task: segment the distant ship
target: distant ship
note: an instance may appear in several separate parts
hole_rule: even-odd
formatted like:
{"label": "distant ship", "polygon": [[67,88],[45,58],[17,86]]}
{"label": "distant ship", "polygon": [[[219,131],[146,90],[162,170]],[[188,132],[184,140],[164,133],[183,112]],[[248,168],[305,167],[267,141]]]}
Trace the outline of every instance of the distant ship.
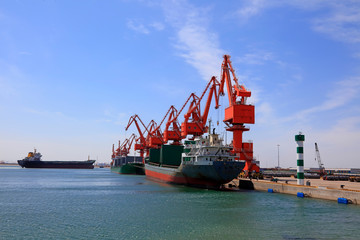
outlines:
{"label": "distant ship", "polygon": [[138,156],[119,156],[119,155],[112,158],[111,169],[111,171],[116,173],[123,174],[146,175],[145,174],[144,166],[143,162],[142,157]]}
{"label": "distant ship", "polygon": [[34,152],[29,152],[27,157],[21,160],[17,161],[19,165],[23,168],[57,168],[76,169],[93,169],[95,160],[79,161],[42,161],[41,159],[42,155],[34,149]]}
{"label": "distant ship", "polygon": [[170,183],[186,185],[204,188],[219,189],[222,185],[227,183],[238,177],[245,165],[245,161],[239,160],[235,160],[235,155],[231,153],[232,147],[223,145],[221,140],[217,134],[213,133],[205,137],[197,137],[193,140],[186,140],[183,145],[162,145],[161,149],[150,149],[150,154],[145,163],[145,170],[146,176],[155,179]]}

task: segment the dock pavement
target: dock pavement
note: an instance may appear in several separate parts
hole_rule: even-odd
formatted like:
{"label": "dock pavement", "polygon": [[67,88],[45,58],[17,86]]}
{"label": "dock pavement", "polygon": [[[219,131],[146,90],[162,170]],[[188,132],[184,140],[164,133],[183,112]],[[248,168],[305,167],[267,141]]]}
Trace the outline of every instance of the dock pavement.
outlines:
{"label": "dock pavement", "polygon": [[275,193],[282,193],[287,194],[298,195],[298,193],[302,193],[304,197],[314,198],[338,201],[338,198],[347,199],[349,203],[360,205],[360,182],[340,181],[331,181],[319,179],[305,179],[305,185],[297,185],[297,181],[295,178],[277,177],[274,182],[269,179],[251,179],[245,178],[235,179],[226,186],[233,189],[235,188],[244,189],[251,189],[261,191],[265,191]]}

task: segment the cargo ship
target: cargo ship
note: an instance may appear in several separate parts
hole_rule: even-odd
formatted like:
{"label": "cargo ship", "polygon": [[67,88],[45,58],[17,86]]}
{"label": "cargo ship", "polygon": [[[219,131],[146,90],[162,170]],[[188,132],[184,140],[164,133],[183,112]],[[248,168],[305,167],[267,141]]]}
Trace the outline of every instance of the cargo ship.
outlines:
{"label": "cargo ship", "polygon": [[116,173],[123,174],[146,175],[145,174],[144,166],[143,162],[142,157],[138,156],[115,156],[111,164],[111,171]]}
{"label": "cargo ship", "polygon": [[193,140],[185,140],[183,145],[162,145],[160,149],[150,149],[149,155],[145,160],[145,172],[147,177],[169,183],[178,184],[211,189],[220,189],[222,185],[231,181],[238,176],[245,166],[245,161],[241,160],[235,160],[235,155],[231,153],[232,147],[223,145],[222,140],[217,133],[210,134],[205,137],[197,137]]}
{"label": "cargo ship", "polygon": [[17,161],[19,165],[23,168],[57,168],[76,169],[93,169],[95,160],[79,161],[42,161],[41,159],[42,155],[34,149],[34,152],[29,152],[27,157],[21,160]]}

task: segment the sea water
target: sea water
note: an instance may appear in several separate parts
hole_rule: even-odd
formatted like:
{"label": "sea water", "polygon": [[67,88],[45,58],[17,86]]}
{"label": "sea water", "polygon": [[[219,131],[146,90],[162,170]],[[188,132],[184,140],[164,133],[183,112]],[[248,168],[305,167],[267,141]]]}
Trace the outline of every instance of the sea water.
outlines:
{"label": "sea water", "polygon": [[0,239],[197,239],[336,239],[360,239],[360,206],[339,204],[334,201],[298,198],[291,195],[252,191],[229,192],[199,189],[165,184],[151,181],[144,176],[118,175],[106,168],[89,170],[71,169],[22,169],[18,167],[0,167]]}

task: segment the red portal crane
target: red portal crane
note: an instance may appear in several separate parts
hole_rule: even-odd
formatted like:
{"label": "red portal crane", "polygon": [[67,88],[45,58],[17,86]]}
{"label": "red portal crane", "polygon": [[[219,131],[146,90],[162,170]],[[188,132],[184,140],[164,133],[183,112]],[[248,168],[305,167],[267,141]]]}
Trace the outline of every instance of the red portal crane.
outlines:
{"label": "red portal crane", "polygon": [[179,126],[177,120],[178,116],[180,115],[181,111],[180,111],[178,112],[176,108],[172,105],[169,109],[167,113],[164,118],[164,120],[168,114],[168,120],[167,120],[163,134],[163,139],[164,143],[166,143],[170,140],[174,141],[173,142],[172,145],[179,145],[181,140],[182,140],[180,127]]}
{"label": "red portal crane", "polygon": [[132,134],[129,138],[124,141],[120,148],[119,155],[123,156],[127,156],[130,152],[131,147],[134,140],[135,138],[136,140],[136,135],[134,134]]}
{"label": "red portal crane", "polygon": [[[129,138],[124,140],[124,141],[120,146],[120,142],[119,140],[119,145],[117,149],[115,151],[114,149],[114,145],[113,143],[112,152],[112,159],[113,159],[118,156],[127,156],[130,152],[131,147],[134,140],[135,138],[136,140],[136,135],[134,134],[132,134]],[[113,161],[110,163],[113,164]]]}
{"label": "red portal crane", "polygon": [[[145,131],[149,132],[148,131],[147,128],[138,115],[134,114],[136,115],[131,116],[128,123],[127,127],[125,129],[126,131],[130,127],[132,123],[135,123],[137,129],[140,136],[136,140],[136,142],[134,146],[134,150],[140,152],[140,156],[144,159],[144,152],[146,149],[146,139],[144,136]],[[144,128],[145,129],[143,134],[138,122],[142,123],[141,124]]]}
{"label": "red portal crane", "polygon": [[113,143],[112,150],[112,156],[111,157],[112,159],[119,155],[120,151],[120,147],[121,147],[120,143],[120,139],[118,143],[118,147],[115,151],[114,149],[114,145]]}
{"label": "red portal crane", "polygon": [[149,148],[160,148],[161,145],[164,144],[163,140],[163,136],[161,132],[160,127],[162,125],[157,126],[156,122],[153,120],[151,120],[147,128],[148,130],[148,134],[146,138],[146,147]]}
{"label": "red portal crane", "polygon": [[[202,94],[200,98],[194,94],[193,99],[190,104],[189,108],[187,112],[184,116],[184,120],[181,126],[181,135],[184,139],[188,135],[199,136],[204,134],[208,130],[206,124],[211,102],[214,95],[216,103],[215,109],[219,107],[219,100],[218,102],[219,97],[217,91],[217,87],[218,88],[220,84],[216,79],[216,77],[212,77]],[[203,114],[201,111],[201,106],[200,108],[201,101],[204,96],[209,89],[209,92]]]}
{"label": "red portal crane", "polygon": [[[224,59],[222,65],[221,78],[219,91],[219,95],[224,95],[224,86],[226,82],[226,84],[229,103],[229,107],[225,109],[225,117],[224,121],[229,127],[225,130],[233,132],[233,152],[236,153],[241,160],[246,160],[246,164],[244,170],[250,172],[254,171],[258,172],[259,168],[256,164],[253,158],[253,147],[252,143],[247,143],[242,141],[242,136],[244,131],[250,130],[243,125],[246,123],[251,124],[255,124],[255,109],[253,105],[246,104],[247,98],[251,96],[251,91],[247,90],[243,85],[239,85],[238,80],[236,77],[235,72],[232,66],[229,55],[224,55]],[[232,83],[230,72],[231,72],[233,77],[234,85]]]}

